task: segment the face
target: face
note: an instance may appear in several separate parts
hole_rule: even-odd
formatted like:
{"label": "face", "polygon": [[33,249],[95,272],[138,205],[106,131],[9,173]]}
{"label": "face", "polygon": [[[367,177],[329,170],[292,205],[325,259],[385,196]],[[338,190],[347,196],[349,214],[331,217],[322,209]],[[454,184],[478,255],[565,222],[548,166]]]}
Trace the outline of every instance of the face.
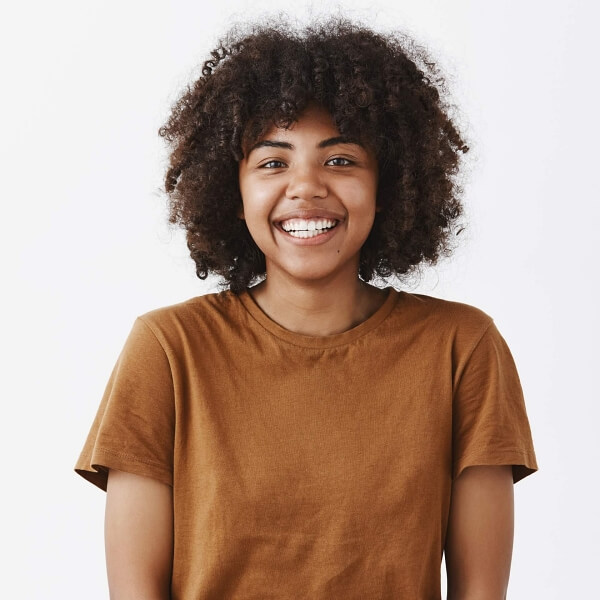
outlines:
{"label": "face", "polygon": [[268,281],[281,276],[305,282],[334,277],[357,278],[360,250],[371,230],[376,212],[377,164],[374,154],[355,140],[342,137],[333,122],[329,113],[320,107],[312,106],[288,129],[273,128],[248,148],[239,166],[239,180],[243,206],[242,215],[255,242],[265,255]]}

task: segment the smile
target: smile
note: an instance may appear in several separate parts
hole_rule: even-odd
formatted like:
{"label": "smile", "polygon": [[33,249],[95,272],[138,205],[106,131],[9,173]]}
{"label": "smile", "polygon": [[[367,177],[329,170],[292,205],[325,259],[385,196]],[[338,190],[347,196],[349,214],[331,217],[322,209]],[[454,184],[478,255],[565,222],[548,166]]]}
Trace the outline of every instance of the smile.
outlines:
{"label": "smile", "polygon": [[305,219],[293,218],[281,222],[280,226],[285,232],[294,237],[299,238],[310,238],[322,235],[334,228],[338,223],[338,221],[333,219]]}

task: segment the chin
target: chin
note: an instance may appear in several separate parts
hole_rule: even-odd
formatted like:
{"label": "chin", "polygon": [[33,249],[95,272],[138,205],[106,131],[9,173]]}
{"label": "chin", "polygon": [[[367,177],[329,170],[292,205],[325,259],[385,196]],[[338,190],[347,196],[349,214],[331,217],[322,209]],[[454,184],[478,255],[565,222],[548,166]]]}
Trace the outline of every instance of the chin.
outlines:
{"label": "chin", "polygon": [[288,278],[298,281],[299,284],[314,284],[320,282],[326,282],[345,276],[355,278],[358,276],[357,271],[348,269],[340,269],[324,268],[323,264],[311,266],[303,265],[297,268],[288,268],[284,270]]}
{"label": "chin", "polygon": [[276,278],[280,275],[286,280],[295,280],[300,284],[314,284],[320,281],[324,283],[336,280],[356,279],[358,275],[359,260],[357,255],[349,259],[341,256],[329,256],[323,254],[319,256],[287,256],[288,260],[280,261],[270,261],[267,257],[267,273],[271,272]]}

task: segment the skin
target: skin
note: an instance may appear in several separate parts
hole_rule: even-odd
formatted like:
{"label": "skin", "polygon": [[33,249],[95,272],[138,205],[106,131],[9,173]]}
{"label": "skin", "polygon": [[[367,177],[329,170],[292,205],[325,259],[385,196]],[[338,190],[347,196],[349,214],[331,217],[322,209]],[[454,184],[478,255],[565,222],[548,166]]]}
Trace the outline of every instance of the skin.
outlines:
{"label": "skin", "polygon": [[111,600],[166,600],[170,598],[170,586],[173,545],[173,522],[172,489],[167,485],[154,479],[110,469],[108,481],[105,516],[105,546],[108,582]]}
{"label": "skin", "polygon": [[448,589],[447,600],[504,600],[506,596],[512,555],[514,524],[514,500],[512,466],[473,466],[465,469],[452,485],[452,496],[445,549]]}
{"label": "skin", "polygon": [[[354,140],[338,140],[340,135],[327,111],[312,105],[290,129],[273,128],[247,150],[238,170],[244,209],[238,215],[245,220],[252,236],[266,256],[267,279],[251,291],[255,301],[270,318],[289,330],[306,335],[323,336],[342,332],[364,321],[382,305],[385,293],[358,279],[359,252],[370,231],[376,213],[377,164],[372,152]],[[514,511],[512,470],[510,466],[475,466],[466,468],[453,484],[445,551],[448,579],[448,600],[503,600],[506,596],[512,552]],[[107,567],[111,600],[168,600],[172,566],[173,546],[173,509],[171,488],[155,480],[111,470],[108,482],[105,525]],[[314,216],[324,212],[339,223],[323,238],[309,243],[290,237],[280,227],[281,219],[299,212]]]}
{"label": "skin", "polygon": [[[377,162],[371,151],[352,140],[339,140],[340,134],[327,111],[313,105],[288,129],[273,127],[249,149],[238,167],[243,210],[239,217],[244,218],[251,235],[265,255],[267,276],[264,282],[252,288],[251,292],[256,302],[270,318],[289,330],[307,335],[323,336],[342,332],[363,321],[376,311],[384,300],[384,292],[360,281],[358,277],[359,252],[371,229],[376,212]],[[278,225],[281,219],[302,212],[319,215],[322,211],[339,220],[332,236],[318,245],[305,245],[286,234]]]}

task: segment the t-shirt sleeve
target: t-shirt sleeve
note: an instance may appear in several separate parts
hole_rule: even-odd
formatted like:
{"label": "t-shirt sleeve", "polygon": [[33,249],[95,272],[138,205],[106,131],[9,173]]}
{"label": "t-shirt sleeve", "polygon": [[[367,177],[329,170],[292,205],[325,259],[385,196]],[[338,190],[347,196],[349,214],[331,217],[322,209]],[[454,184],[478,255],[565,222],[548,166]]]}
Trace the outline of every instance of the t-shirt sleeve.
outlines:
{"label": "t-shirt sleeve", "polygon": [[538,470],[520,379],[512,355],[505,341],[491,320],[457,373],[453,402],[453,479],[457,478],[466,467],[478,465],[512,465],[514,483]]}
{"label": "t-shirt sleeve", "polygon": [[76,472],[100,488],[106,491],[108,470],[112,468],[156,479],[172,486],[175,411],[172,373],[167,355],[151,328],[139,317],[135,322],[111,375],[94,421],[75,468]]}

